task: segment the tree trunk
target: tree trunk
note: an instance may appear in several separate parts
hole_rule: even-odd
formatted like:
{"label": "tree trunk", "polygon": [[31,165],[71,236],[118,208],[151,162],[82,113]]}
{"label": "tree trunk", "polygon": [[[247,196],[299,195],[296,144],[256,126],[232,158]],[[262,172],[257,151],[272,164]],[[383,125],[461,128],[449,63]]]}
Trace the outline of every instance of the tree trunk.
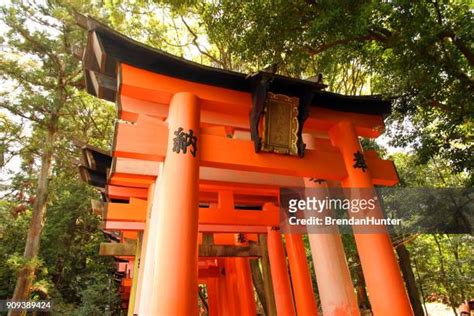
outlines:
{"label": "tree trunk", "polygon": [[263,278],[260,268],[259,263],[259,259],[250,259],[250,265],[252,277],[252,279],[257,295],[257,296],[264,311],[264,314],[267,315],[268,313],[267,304],[266,300],[265,293]]}
{"label": "tree trunk", "polygon": [[438,250],[439,259],[441,276],[442,278],[442,284],[443,284],[448,296],[449,302],[450,307],[452,308],[454,315],[458,315],[456,309],[456,307],[453,290],[451,286],[450,286],[445,267],[444,259],[441,247],[441,245],[438,238],[436,234],[433,234],[432,236],[437,246]]}
{"label": "tree trunk", "polygon": [[[16,285],[12,299],[15,300],[27,300],[30,294],[32,283],[35,277],[36,267],[35,259],[37,258],[39,251],[41,234],[43,227],[45,214],[46,212],[49,187],[49,180],[52,169],[52,159],[54,152],[54,144],[56,136],[57,124],[57,118],[53,117],[46,134],[43,153],[41,155],[41,167],[38,179],[35,201],[33,207],[32,216],[28,233],[24,252],[25,266],[19,271]],[[12,312],[8,315],[20,315],[22,312]]]}
{"label": "tree trunk", "polygon": [[424,287],[423,282],[423,280],[419,272],[419,267],[417,263],[416,257],[414,257],[413,260],[414,265],[416,274],[416,276],[418,280],[417,284],[419,284],[420,293],[421,293],[422,302],[425,314],[427,315],[429,314],[427,309],[425,297],[426,297],[423,287]]}
{"label": "tree trunk", "polygon": [[396,247],[396,251],[398,256],[400,267],[406,284],[407,290],[409,297],[415,316],[424,316],[424,312],[414,274],[412,269],[411,264],[410,254],[407,249],[403,243],[402,243]]}
{"label": "tree trunk", "polygon": [[359,309],[363,311],[370,310],[371,308],[368,298],[365,282],[365,278],[364,278],[361,266],[358,255],[355,256],[356,261],[355,272],[355,281],[356,291],[359,308]]}

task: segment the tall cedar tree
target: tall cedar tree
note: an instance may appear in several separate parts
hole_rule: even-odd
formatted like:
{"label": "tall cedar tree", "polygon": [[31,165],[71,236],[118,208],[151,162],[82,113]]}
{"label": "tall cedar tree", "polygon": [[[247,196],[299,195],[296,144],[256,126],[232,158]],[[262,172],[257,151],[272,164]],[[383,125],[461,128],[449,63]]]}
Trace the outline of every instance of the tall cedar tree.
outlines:
{"label": "tall cedar tree", "polygon": [[13,296],[14,300],[28,299],[35,276],[41,236],[48,203],[49,184],[55,156],[57,141],[61,131],[62,121],[75,103],[71,102],[75,92],[75,87],[82,81],[80,64],[71,53],[74,43],[81,42],[83,33],[75,27],[71,12],[66,4],[55,1],[47,1],[43,4],[36,2],[12,1],[9,5],[0,8],[1,20],[7,28],[1,53],[0,74],[3,86],[0,96],[0,106],[16,116],[28,120],[33,131],[43,135],[42,148],[40,153],[36,187],[32,211],[32,216],[24,251],[25,263],[18,273],[18,278]]}

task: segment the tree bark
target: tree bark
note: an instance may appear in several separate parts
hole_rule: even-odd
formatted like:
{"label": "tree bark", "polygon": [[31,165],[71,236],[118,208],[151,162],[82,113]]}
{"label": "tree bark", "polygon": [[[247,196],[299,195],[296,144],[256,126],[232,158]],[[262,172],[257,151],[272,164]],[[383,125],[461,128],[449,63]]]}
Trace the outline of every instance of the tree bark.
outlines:
{"label": "tree bark", "polygon": [[419,272],[419,267],[417,263],[416,257],[413,258],[413,263],[415,268],[416,276],[418,280],[417,284],[419,284],[419,287],[421,295],[423,307],[425,314],[428,315],[428,311],[427,309],[426,302],[425,298],[426,296],[423,289],[424,285],[423,284],[423,280]]}
{"label": "tree bark", "polygon": [[366,289],[365,281],[362,270],[358,255],[355,256],[356,261],[355,272],[355,283],[357,298],[360,311],[361,310],[370,310],[371,308]]}
{"label": "tree bark", "polygon": [[453,290],[449,283],[445,266],[444,259],[442,251],[440,242],[436,234],[432,234],[433,238],[437,246],[438,250],[439,259],[441,276],[442,280],[442,283],[445,288],[447,292],[450,307],[452,308],[454,315],[457,315],[456,307]]}
{"label": "tree bark", "polygon": [[400,267],[406,284],[407,290],[409,297],[413,310],[415,316],[424,316],[424,312],[414,274],[411,265],[411,261],[410,254],[407,249],[405,245],[402,243],[396,247],[396,251],[398,256]]}
{"label": "tree bark", "polygon": [[259,263],[259,259],[250,259],[250,265],[252,277],[252,280],[259,300],[263,309],[265,315],[268,315],[267,303],[265,295],[265,292],[263,278],[260,268]]}
{"label": "tree bark", "polygon": [[[15,300],[27,300],[31,292],[31,287],[35,277],[36,267],[37,269],[35,260],[39,253],[41,233],[43,228],[45,215],[47,207],[47,203],[49,190],[49,182],[52,169],[52,163],[54,151],[54,145],[57,129],[57,117],[53,116],[48,127],[45,139],[43,152],[41,155],[41,165],[36,192],[36,198],[33,207],[32,216],[28,233],[24,252],[25,266],[19,271],[16,285],[12,299]],[[21,312],[10,312],[9,315],[21,315]]]}

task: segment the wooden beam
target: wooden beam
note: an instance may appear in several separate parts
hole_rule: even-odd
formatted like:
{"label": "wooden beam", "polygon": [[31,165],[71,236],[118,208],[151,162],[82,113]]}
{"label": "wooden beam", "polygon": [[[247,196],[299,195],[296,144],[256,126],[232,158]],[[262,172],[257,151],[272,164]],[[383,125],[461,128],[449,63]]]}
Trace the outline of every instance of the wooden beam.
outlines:
{"label": "wooden beam", "polygon": [[[202,134],[198,144],[201,155],[201,167],[214,168],[256,173],[260,173],[291,177],[308,177],[318,179],[341,181],[347,177],[347,172],[339,150],[331,145],[327,141],[313,150],[307,150],[304,158],[268,153],[255,153],[253,142],[247,140],[235,139],[209,134]],[[155,118],[140,114],[135,124],[118,123],[113,148],[113,157],[124,158],[159,162],[164,160],[166,154],[168,131],[168,127],[166,123]],[[380,159],[376,154],[368,150],[366,159],[375,185],[394,185],[399,180],[392,162]]]}
{"label": "wooden beam", "polygon": [[136,252],[136,244],[132,243],[100,243],[99,255],[104,256],[135,256]]}
{"label": "wooden beam", "polygon": [[247,246],[219,245],[204,245],[200,246],[199,251],[199,256],[202,257],[260,257],[260,251],[259,247],[255,244],[250,244]]}
{"label": "wooden beam", "polygon": [[280,208],[275,206],[268,210],[239,210],[232,208],[199,208],[199,223],[202,224],[229,225],[254,226],[278,226],[280,218],[279,214]]}
{"label": "wooden beam", "polygon": [[[234,186],[225,184],[219,185],[212,183],[201,183],[199,186],[201,196],[207,193],[214,193],[213,202],[209,207],[199,207],[199,223],[206,225],[256,226],[278,226],[280,208],[274,204],[277,201],[279,192],[276,188],[268,187]],[[147,214],[147,200],[130,197],[130,203],[114,203],[110,202],[106,204],[105,211],[102,215],[106,221],[121,221],[144,222]],[[246,209],[238,209],[233,206],[243,202],[255,205],[256,210]],[[222,204],[224,193],[228,193],[232,199],[230,204]],[[264,202],[270,198],[275,200],[273,203]]]}
{"label": "wooden beam", "polygon": [[104,221],[102,227],[104,230],[113,231],[144,231],[145,227],[145,223],[143,222],[118,221]]}
{"label": "wooden beam", "polygon": [[[210,244],[208,240],[208,244],[225,245],[235,245],[236,236],[232,233],[209,233],[209,235],[212,235],[212,241]],[[246,234],[246,237],[248,241],[257,242],[257,234]],[[198,244],[204,245],[204,239],[203,235],[206,235],[206,233],[199,233],[198,236]]]}
{"label": "wooden beam", "polygon": [[[248,114],[252,107],[252,97],[250,93],[233,90],[197,83],[171,77],[148,71],[124,64],[121,64],[121,95],[149,102],[157,102],[164,105],[168,105],[172,97],[176,92],[186,91],[194,94],[198,96],[200,100],[202,110],[231,115],[235,118],[243,118],[247,123],[245,127],[249,129],[248,118]],[[380,135],[384,128],[383,119],[380,115],[372,115],[340,111],[336,111],[319,107],[312,107],[310,111],[310,116],[305,125],[305,132],[322,131],[327,131],[339,121],[351,121],[356,126],[359,136],[368,137],[376,137]],[[224,125],[221,121],[220,125]]]}
{"label": "wooden beam", "polygon": [[199,232],[204,232],[227,233],[266,233],[267,231],[266,226],[249,226],[227,225],[217,225],[199,224],[198,228]]}
{"label": "wooden beam", "polygon": [[145,188],[123,187],[123,186],[108,185],[107,188],[107,195],[112,199],[118,199],[127,200],[131,198],[132,197],[140,199],[147,199],[148,195],[148,190]]}
{"label": "wooden beam", "polygon": [[146,200],[134,198],[130,198],[130,203],[107,203],[106,211],[105,213],[104,220],[109,221],[128,221],[145,222],[147,211],[148,204]]}
{"label": "wooden beam", "polygon": [[270,264],[268,253],[267,239],[267,235],[261,234],[259,237],[259,245],[261,252],[261,259],[262,273],[265,295],[265,299],[267,303],[267,307],[268,315],[273,316],[277,316],[275,299],[274,295],[273,284],[271,275]]}
{"label": "wooden beam", "polygon": [[[253,141],[234,139],[219,136],[202,134],[200,138],[199,147],[201,154],[201,166],[267,173],[303,177],[308,177],[338,180],[344,179],[347,175],[341,155],[336,150],[308,150],[304,158],[268,153],[255,153]],[[113,157],[119,157],[159,161],[163,161],[166,155],[168,132],[168,126],[163,122],[153,118],[140,115],[135,125],[122,123],[117,123],[113,152]]]}
{"label": "wooden beam", "polygon": [[142,175],[129,174],[117,173],[112,173],[108,179],[108,184],[111,185],[131,187],[142,188],[147,188],[156,181],[156,177],[152,176]]}
{"label": "wooden beam", "polygon": [[[279,208],[275,206],[266,210],[240,210],[232,208],[199,208],[199,223],[205,225],[217,225],[240,226],[278,226],[279,222]],[[106,209],[101,214],[105,221],[145,222],[147,211],[147,202],[139,199],[131,198],[130,203],[108,203]]]}

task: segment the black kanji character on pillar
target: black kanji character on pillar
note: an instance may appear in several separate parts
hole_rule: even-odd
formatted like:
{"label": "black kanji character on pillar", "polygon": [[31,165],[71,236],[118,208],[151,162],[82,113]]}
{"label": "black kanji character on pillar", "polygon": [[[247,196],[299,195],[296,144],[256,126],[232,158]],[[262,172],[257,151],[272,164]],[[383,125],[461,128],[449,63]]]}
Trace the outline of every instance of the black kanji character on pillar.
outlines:
{"label": "black kanji character on pillar", "polygon": [[310,178],[309,181],[319,184],[321,184],[326,181],[324,179]]}
{"label": "black kanji character on pillar", "polygon": [[183,132],[183,128],[179,127],[174,133],[175,137],[176,136],[173,140],[173,152],[180,153],[181,150],[185,155],[187,152],[187,148],[192,145],[192,149],[190,151],[194,158],[195,156],[196,158],[197,146],[197,138],[194,134],[193,130],[190,129],[188,133]]}
{"label": "black kanji character on pillar", "polygon": [[246,234],[240,233],[239,233],[237,237],[238,242],[241,243],[245,243],[247,240],[246,236],[244,235]]}
{"label": "black kanji character on pillar", "polygon": [[360,168],[364,173],[367,169],[367,167],[364,156],[363,155],[360,151],[356,151],[358,152],[354,153],[354,160],[353,158],[354,163],[353,167],[356,168]]}

